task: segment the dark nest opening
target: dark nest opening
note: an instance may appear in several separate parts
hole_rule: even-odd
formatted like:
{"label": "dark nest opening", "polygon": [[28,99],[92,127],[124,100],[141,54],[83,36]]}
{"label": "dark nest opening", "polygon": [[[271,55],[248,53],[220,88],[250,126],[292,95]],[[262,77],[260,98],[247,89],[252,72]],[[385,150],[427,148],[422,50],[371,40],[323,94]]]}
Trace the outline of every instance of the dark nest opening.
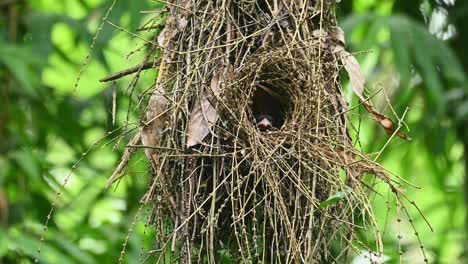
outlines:
{"label": "dark nest opening", "polygon": [[[162,50],[161,61],[145,115],[142,119],[141,141],[151,164],[151,180],[142,202],[152,206],[151,223],[158,232],[152,253],[158,262],[167,261],[167,253],[175,257],[170,261],[214,263],[227,256],[235,263],[319,263],[344,262],[349,250],[369,250],[355,233],[356,223],[373,234],[373,252],[383,252],[380,235],[367,196],[368,188],[361,180],[365,173],[373,174],[396,190],[380,166],[355,149],[348,134],[347,113],[348,107],[342,91],[338,73],[343,65],[337,48],[342,39],[335,37],[336,25],[332,13],[332,1],[202,1],[174,0],[166,2],[168,16],[165,27],[149,51],[148,60],[156,48]],[[258,129],[260,115],[270,115],[272,126],[268,129]]]}
{"label": "dark nest opening", "polygon": [[[292,103],[290,99],[288,94],[282,93],[284,90],[275,86],[267,86],[261,82],[253,95],[251,105],[251,111],[250,115],[255,124],[257,129],[261,131],[277,130],[282,128],[286,120],[288,114],[292,107]],[[265,117],[271,123],[269,127],[263,126],[261,122]]]}

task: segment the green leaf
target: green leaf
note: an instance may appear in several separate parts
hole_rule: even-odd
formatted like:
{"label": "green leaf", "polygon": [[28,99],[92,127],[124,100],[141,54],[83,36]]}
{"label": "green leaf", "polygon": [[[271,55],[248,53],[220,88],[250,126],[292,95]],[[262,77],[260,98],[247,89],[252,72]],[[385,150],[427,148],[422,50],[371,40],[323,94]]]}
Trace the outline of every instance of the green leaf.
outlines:
{"label": "green leaf", "polygon": [[92,264],[96,263],[91,254],[81,249],[75,244],[69,241],[66,237],[59,233],[55,233],[53,237],[54,237],[54,239],[57,243],[59,245],[66,251],[68,256],[71,256],[82,263],[87,263]]}
{"label": "green leaf", "polygon": [[0,156],[0,186],[3,186],[5,181],[6,181],[8,173],[9,173],[10,165],[8,161],[5,157]]}
{"label": "green leaf", "polygon": [[5,45],[0,42],[0,66],[1,64],[5,65],[27,94],[33,97],[38,97],[38,92],[36,87],[39,83],[38,74],[36,71],[41,65],[40,61],[37,57],[32,51],[27,48],[19,46]]}
{"label": "green leaf", "polygon": [[[449,81],[449,84],[455,84],[459,85],[467,82],[465,72],[459,60],[455,55],[446,42],[439,39],[431,34],[425,25],[411,17],[402,15],[393,15],[384,19],[390,31],[390,42],[397,71],[400,75],[400,87],[405,98],[414,93],[411,91],[417,87],[410,85],[411,81],[414,76],[411,71],[415,70],[421,76],[423,85],[420,87],[426,90],[424,92],[432,109],[435,114],[444,112],[447,106],[443,99],[445,81]],[[362,37],[363,50],[381,41],[374,36],[386,27],[381,25],[382,17],[371,13],[358,16],[353,15],[343,21],[342,26],[347,33],[360,26],[367,26],[368,29]]]}
{"label": "green leaf", "polygon": [[8,250],[8,244],[10,243],[9,238],[5,229],[1,228],[0,229],[0,233],[3,235],[0,235],[0,259],[7,254]]}
{"label": "green leaf", "polygon": [[460,121],[466,120],[468,117],[468,101],[463,101],[457,105],[456,115],[456,119]]}
{"label": "green leaf", "polygon": [[31,150],[20,150],[12,153],[11,156],[30,179],[39,180],[42,170],[39,160]]}
{"label": "green leaf", "polygon": [[219,256],[219,263],[226,264],[234,263],[233,262],[233,256],[231,252],[227,249],[220,249],[222,250],[218,250],[217,252]]}
{"label": "green leaf", "polygon": [[353,189],[349,187],[348,186],[345,190],[338,192],[332,195],[326,200],[324,202],[320,203],[319,208],[323,208],[331,204],[337,203],[338,201],[347,196],[353,192]]}
{"label": "green leaf", "polygon": [[[364,50],[368,50],[374,48],[375,48],[376,43],[377,45],[379,40],[379,35],[385,28],[386,30],[385,24],[386,26],[387,21],[385,17],[377,16],[371,23],[364,36],[362,44],[360,45],[360,49]],[[375,52],[379,52],[379,50],[375,50]]]}
{"label": "green leaf", "polygon": [[435,47],[435,56],[437,60],[441,67],[441,70],[446,78],[454,81],[460,83],[464,83],[467,81],[465,73],[463,67],[451,48],[444,41],[436,40],[434,45]]}
{"label": "green leaf", "polygon": [[445,88],[443,84],[443,79],[460,84],[466,82],[465,73],[460,63],[446,42],[438,39],[430,33],[424,25],[419,22],[403,16],[392,16],[389,20],[389,24],[392,34],[391,39],[395,62],[398,70],[401,76],[403,88],[411,76],[411,64],[412,62],[420,74],[427,89],[426,94],[431,105],[436,109],[440,111],[446,108],[445,100],[441,100]]}
{"label": "green leaf", "polygon": [[40,13],[36,12],[33,12],[26,17],[26,21],[28,28],[28,32],[25,36],[24,40],[36,53],[39,57],[40,55],[43,60],[47,60],[48,57],[52,50],[51,31],[55,22],[57,21],[61,21],[56,19],[55,15],[45,14]]}
{"label": "green leaf", "polygon": [[[37,250],[39,243],[39,237],[36,237],[29,234],[28,233],[16,228],[10,228],[9,231],[12,243],[9,244],[10,251],[18,251],[31,257],[31,258],[35,258],[37,254]],[[46,241],[43,244],[41,252],[40,261],[42,263],[62,263],[60,264],[76,263],[66,254],[64,253],[60,250],[61,249]]]}
{"label": "green leaf", "polygon": [[400,18],[402,17],[397,17],[393,16],[388,20],[388,24],[390,28],[391,36],[391,46],[393,50],[395,63],[401,79],[402,87],[406,87],[406,85],[409,81],[411,76],[411,69],[410,52],[409,46],[411,45],[410,40],[410,31],[406,22],[407,21]]}
{"label": "green leaf", "polygon": [[339,24],[341,28],[345,31],[346,35],[351,35],[352,31],[357,27],[361,25],[361,24],[368,23],[376,19],[377,15],[376,15],[372,13],[365,13],[367,14],[358,15],[354,15],[348,16],[341,20]]}
{"label": "green leaf", "polygon": [[415,41],[412,46],[412,48],[414,63],[420,73],[427,88],[427,94],[430,104],[440,111],[445,108],[443,100],[439,100],[443,98],[443,86],[437,66],[436,53],[438,52],[436,44],[438,40],[428,32],[425,28],[418,25],[413,25],[413,32]]}

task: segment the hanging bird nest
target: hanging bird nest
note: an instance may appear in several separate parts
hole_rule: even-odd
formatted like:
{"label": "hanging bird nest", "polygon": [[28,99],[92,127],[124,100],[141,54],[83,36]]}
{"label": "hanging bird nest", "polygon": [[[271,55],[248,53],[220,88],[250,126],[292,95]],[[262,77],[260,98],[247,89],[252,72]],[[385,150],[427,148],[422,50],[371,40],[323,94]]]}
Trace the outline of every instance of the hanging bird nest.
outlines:
{"label": "hanging bird nest", "polygon": [[[384,170],[365,155],[354,148],[348,133],[348,105],[342,92],[339,73],[343,66],[347,70],[355,91],[371,114],[390,132],[405,137],[403,133],[393,130],[393,121],[377,112],[362,94],[363,82],[354,58],[345,51],[342,31],[337,27],[332,12],[332,1],[223,0],[219,1],[185,0],[171,0],[166,3],[167,15],[166,23],[149,50],[148,60],[159,49],[160,62],[154,64],[157,74],[145,115],[142,119],[141,142],[150,161],[152,178],[142,202],[153,206],[151,222],[158,232],[153,252],[162,263],[168,251],[182,263],[203,262],[215,263],[228,256],[234,263],[262,262],[267,263],[329,263],[345,259],[348,249],[360,251],[367,241],[361,241],[355,234],[356,222],[375,235],[374,253],[384,251],[367,196],[368,189],[361,179],[364,174],[369,173],[392,185]],[[255,120],[260,107],[269,109],[275,120],[268,131],[260,131]],[[113,182],[126,162],[122,163],[109,182]],[[133,148],[127,151],[124,161],[128,159]],[[136,136],[131,145],[135,145],[140,139]],[[159,28],[148,23],[148,29]]]}

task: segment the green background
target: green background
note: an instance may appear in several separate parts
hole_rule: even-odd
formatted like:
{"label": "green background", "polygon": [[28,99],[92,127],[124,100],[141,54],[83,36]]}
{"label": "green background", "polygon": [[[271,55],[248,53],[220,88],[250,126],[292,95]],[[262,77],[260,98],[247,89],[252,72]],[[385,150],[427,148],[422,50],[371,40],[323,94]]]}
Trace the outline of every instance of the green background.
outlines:
{"label": "green background", "polygon": [[[119,130],[128,118],[131,127],[137,126],[138,114],[128,110],[128,105],[137,103],[137,95],[126,92],[132,77],[126,77],[115,83],[101,83],[97,81],[111,73],[142,63],[145,49],[144,42],[133,34],[149,40],[153,37],[151,32],[136,32],[137,28],[153,18],[160,18],[161,3],[153,1],[117,1],[107,20],[120,28],[105,23],[91,50],[93,39],[112,1],[100,0],[0,0],[0,263],[33,263],[43,228],[57,192],[61,193],[56,202],[56,209],[49,223],[41,253],[41,263],[116,263],[121,258],[124,263],[143,263],[155,237],[152,228],[146,226],[149,208],[140,207],[139,200],[144,193],[149,176],[144,154],[139,152],[130,162],[128,173],[118,187],[105,188],[105,183],[117,164],[128,137],[119,140]],[[383,88],[399,117],[410,107],[405,120],[410,129],[411,143],[394,138],[377,159],[385,168],[420,188],[407,186],[405,193],[410,201],[415,201],[423,215],[408,203],[409,217],[395,206],[395,200],[383,184],[375,183],[376,193],[369,193],[383,235],[388,263],[425,263],[420,248],[422,243],[431,263],[466,263],[468,251],[466,236],[466,172],[468,141],[468,1],[447,1],[357,0],[337,3],[338,24],[346,31],[347,50],[355,53],[367,78],[366,92],[372,95]],[[361,107],[349,114],[360,133],[357,147],[368,153],[380,152],[390,138]],[[396,120],[382,90],[372,99],[377,108]],[[155,77],[155,71],[145,71],[137,86],[137,92],[147,89]],[[115,88],[117,92],[116,123],[112,122],[112,95]],[[347,96],[352,106],[359,104],[344,77]],[[354,253],[352,263],[367,263]],[[71,174],[65,189],[61,190],[62,183]],[[80,80],[76,89],[74,85],[81,70]],[[432,232],[424,218],[431,224]]]}

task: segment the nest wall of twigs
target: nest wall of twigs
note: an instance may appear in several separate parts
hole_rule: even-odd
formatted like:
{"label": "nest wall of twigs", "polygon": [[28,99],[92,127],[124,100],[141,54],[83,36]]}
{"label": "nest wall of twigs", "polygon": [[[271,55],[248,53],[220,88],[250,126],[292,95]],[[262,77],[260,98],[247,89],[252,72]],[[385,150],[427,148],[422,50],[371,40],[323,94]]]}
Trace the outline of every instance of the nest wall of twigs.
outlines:
{"label": "nest wall of twigs", "polygon": [[[361,251],[369,241],[359,241],[354,231],[358,222],[361,227],[374,233],[374,252],[383,252],[379,233],[367,197],[367,187],[361,182],[362,174],[370,173],[391,184],[383,169],[354,148],[347,132],[347,104],[342,92],[338,73],[343,66],[343,40],[339,36],[332,12],[332,1],[223,0],[219,1],[190,0],[171,0],[166,3],[168,16],[165,27],[148,50],[148,61],[157,48],[163,52],[157,68],[157,76],[145,114],[142,118],[141,142],[150,161],[152,177],[142,202],[153,205],[151,222],[158,231],[154,251],[159,253],[158,263],[166,261],[165,252],[171,251],[180,263],[203,262],[216,262],[226,253],[237,263],[328,263],[345,261],[349,250]],[[279,120],[274,129],[266,132],[258,131],[254,121],[260,99],[273,105]]]}

